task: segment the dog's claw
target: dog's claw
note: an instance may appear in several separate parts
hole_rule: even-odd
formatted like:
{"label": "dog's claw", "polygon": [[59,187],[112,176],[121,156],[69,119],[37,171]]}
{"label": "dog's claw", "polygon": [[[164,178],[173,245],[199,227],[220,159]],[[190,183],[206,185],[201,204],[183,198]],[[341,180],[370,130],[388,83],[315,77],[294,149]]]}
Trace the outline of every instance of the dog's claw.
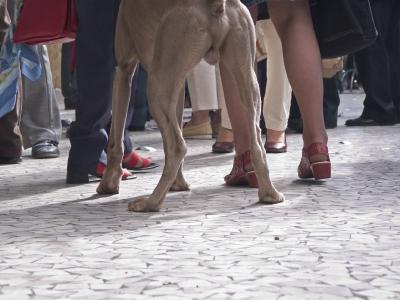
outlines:
{"label": "dog's claw", "polygon": [[133,201],[128,204],[128,209],[129,211],[138,212],[159,212],[160,210],[160,205],[158,204],[154,204],[151,200],[150,198],[140,198]]}

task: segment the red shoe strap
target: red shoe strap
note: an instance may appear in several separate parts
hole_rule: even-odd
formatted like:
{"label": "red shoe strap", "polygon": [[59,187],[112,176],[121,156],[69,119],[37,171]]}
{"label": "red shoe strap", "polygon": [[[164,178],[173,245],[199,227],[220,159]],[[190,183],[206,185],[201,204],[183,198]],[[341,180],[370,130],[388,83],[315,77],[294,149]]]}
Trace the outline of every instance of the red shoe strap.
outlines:
{"label": "red shoe strap", "polygon": [[329,161],[329,156],[328,147],[325,145],[321,143],[312,143],[305,151],[305,152],[308,158],[309,158],[316,155],[322,155],[326,156]]}
{"label": "red shoe strap", "polygon": [[145,168],[151,165],[151,160],[147,158],[141,157],[137,152],[133,151],[131,151],[131,152],[125,155],[124,154],[123,160],[124,166],[128,167],[129,168]]}
{"label": "red shoe strap", "polygon": [[232,170],[231,171],[226,177],[225,175],[225,181],[229,181],[233,178],[240,176],[242,176],[248,171],[244,168],[249,164],[251,165],[250,151],[246,151],[240,155],[235,156]]}
{"label": "red shoe strap", "polygon": [[[96,174],[98,177],[102,177],[104,174],[106,169],[106,165],[104,163],[98,162],[96,168]],[[132,173],[128,171],[128,170],[124,168],[123,171],[122,178],[125,179],[132,175]]]}
{"label": "red shoe strap", "polygon": [[234,165],[240,166],[241,168],[245,169],[245,165],[246,166],[252,163],[251,162],[250,150],[249,150],[239,155],[235,156],[234,161]]}

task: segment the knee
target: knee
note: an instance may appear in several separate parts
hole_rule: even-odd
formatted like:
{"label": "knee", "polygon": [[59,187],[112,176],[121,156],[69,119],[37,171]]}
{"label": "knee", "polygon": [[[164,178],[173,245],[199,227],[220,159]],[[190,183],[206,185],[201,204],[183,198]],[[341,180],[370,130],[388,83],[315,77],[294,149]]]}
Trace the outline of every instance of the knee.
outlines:
{"label": "knee", "polygon": [[181,158],[185,157],[185,156],[187,152],[187,148],[185,144],[183,143],[177,143],[177,146],[175,152],[176,152],[175,154],[179,157],[183,157]]}

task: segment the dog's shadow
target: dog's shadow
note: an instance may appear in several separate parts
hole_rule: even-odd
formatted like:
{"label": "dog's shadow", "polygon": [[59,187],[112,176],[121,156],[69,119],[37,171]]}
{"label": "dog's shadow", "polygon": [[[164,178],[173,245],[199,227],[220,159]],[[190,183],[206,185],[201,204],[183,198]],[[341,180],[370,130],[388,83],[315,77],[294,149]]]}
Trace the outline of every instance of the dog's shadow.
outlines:
{"label": "dog's shadow", "polygon": [[[166,222],[174,221],[170,224],[175,224],[181,220],[188,219],[196,219],[200,216],[213,216],[237,214],[256,209],[262,209],[262,204],[257,203],[257,189],[225,187],[221,185],[216,186],[196,188],[188,192],[172,192],[167,195],[160,212],[154,213],[135,213],[128,211],[128,203],[139,197],[118,199],[119,196],[92,194],[83,198],[21,209],[11,209],[4,213],[0,213],[0,218],[10,226],[24,227],[26,230],[9,233],[15,236],[16,234],[21,238],[25,237],[28,239],[33,236],[36,238],[57,239],[65,226],[69,226],[73,234],[72,238],[83,237],[129,230],[131,232],[139,231],[145,228],[148,229]],[[43,224],[47,224],[46,231],[39,230]],[[68,239],[69,234],[67,233],[62,237]],[[141,198],[147,195],[140,195]]]}
{"label": "dog's shadow", "polygon": [[[284,178],[273,180],[276,187],[286,195],[286,201],[281,204],[265,206],[257,202],[258,198],[257,189],[224,187],[221,183],[205,186],[192,186],[192,191],[168,193],[160,213],[133,213],[128,211],[128,203],[135,198],[92,194],[81,195],[80,199],[75,193],[70,195],[75,198],[70,200],[64,195],[61,202],[32,207],[20,208],[10,206],[8,210],[0,214],[0,220],[10,228],[24,228],[25,230],[10,230],[4,233],[3,239],[14,236],[28,239],[32,237],[57,239],[61,234],[66,239],[127,231],[132,232],[156,228],[161,224],[172,221],[168,226],[174,226],[182,220],[210,216],[230,216],[235,219],[235,214],[246,213],[256,213],[260,210],[265,214],[266,220],[284,215],[289,212],[299,217],[310,210],[317,210],[320,205],[324,205],[325,197],[339,197],[341,189],[351,188],[357,182],[376,176],[376,172],[393,176],[399,165],[399,162],[386,162],[378,161],[355,164],[351,169],[352,174],[336,175],[332,180],[318,182],[311,180],[292,180],[293,178]],[[381,194],[388,193],[383,177],[380,182],[374,184],[375,193]],[[347,204],[337,198],[337,207],[330,207],[332,214],[337,210],[342,210]],[[57,180],[53,182],[47,181],[45,186],[41,186],[41,190],[47,190],[47,184],[54,188],[61,183]],[[379,205],[381,209],[394,203],[382,200]],[[358,209],[362,214],[362,198],[357,201]],[[73,234],[65,233],[64,226],[68,226]],[[45,223],[46,231],[42,230]]]}

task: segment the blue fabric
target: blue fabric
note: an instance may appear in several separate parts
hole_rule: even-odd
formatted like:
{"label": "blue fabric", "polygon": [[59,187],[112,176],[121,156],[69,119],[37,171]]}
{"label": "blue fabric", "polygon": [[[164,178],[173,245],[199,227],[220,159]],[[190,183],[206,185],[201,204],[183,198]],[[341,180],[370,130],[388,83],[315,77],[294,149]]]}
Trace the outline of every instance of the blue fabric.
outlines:
{"label": "blue fabric", "polygon": [[[12,42],[13,38],[13,26],[11,26],[6,33],[0,52],[0,118],[14,109],[15,105],[18,88],[19,77],[21,73],[32,81],[39,79],[41,74],[41,67],[36,46],[30,46],[22,44],[15,44]],[[16,14],[13,20],[17,19],[18,8],[15,9]],[[19,7],[18,1],[16,1],[16,7]]]}
{"label": "blue fabric", "polygon": [[[80,21],[76,43],[77,82],[79,93],[79,99],[76,111],[76,121],[71,124],[68,134],[71,144],[68,162],[68,173],[95,173],[98,160],[105,162],[105,155],[104,150],[107,144],[108,136],[105,129],[111,118],[111,106],[113,77],[115,68],[114,49],[114,37],[116,21],[120,0],[76,0],[78,16]],[[133,146],[128,144],[130,139],[124,138],[125,150],[132,150]]]}

